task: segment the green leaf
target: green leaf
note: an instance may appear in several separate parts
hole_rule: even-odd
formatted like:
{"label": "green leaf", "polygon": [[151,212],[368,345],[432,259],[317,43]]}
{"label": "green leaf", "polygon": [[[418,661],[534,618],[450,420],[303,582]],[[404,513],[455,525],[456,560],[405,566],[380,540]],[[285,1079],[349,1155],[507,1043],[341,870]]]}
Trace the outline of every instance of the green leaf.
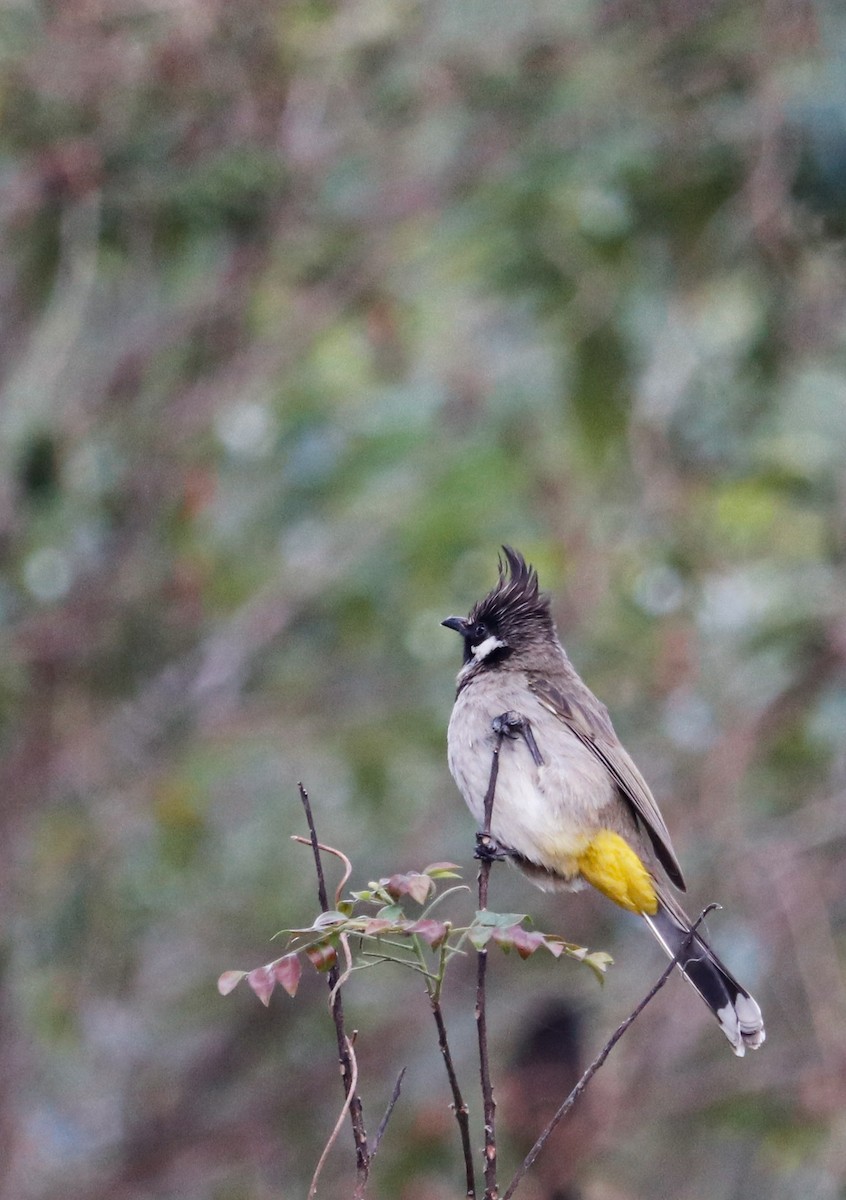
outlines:
{"label": "green leaf", "polygon": [[401,906],[397,904],[394,904],[385,906],[379,910],[376,915],[377,918],[387,920],[393,924],[404,917],[404,912]]}
{"label": "green leaf", "polygon": [[460,869],[458,865],[450,862],[436,862],[424,868],[423,873],[433,879],[450,878],[461,878]]}
{"label": "green leaf", "polygon": [[604,983],[604,977],[608,966],[613,964],[613,958],[605,952],[601,951],[596,951],[586,955],[583,961],[586,965],[592,969],[600,983]]}
{"label": "green leaf", "polygon": [[473,946],[478,950],[483,950],[494,932],[495,927],[492,925],[482,925],[474,923],[468,930],[468,937]]}
{"label": "green leaf", "polygon": [[495,928],[507,928],[514,925],[520,925],[525,921],[529,919],[526,914],[498,913],[486,909],[477,911],[475,915],[474,924]]}
{"label": "green leaf", "polygon": [[[523,914],[502,914],[487,910],[477,910],[474,921],[468,931],[469,939],[476,949],[483,949],[495,930],[510,930],[516,926],[520,926],[527,917]],[[513,938],[506,937],[507,946],[502,946],[505,950],[513,944]]]}

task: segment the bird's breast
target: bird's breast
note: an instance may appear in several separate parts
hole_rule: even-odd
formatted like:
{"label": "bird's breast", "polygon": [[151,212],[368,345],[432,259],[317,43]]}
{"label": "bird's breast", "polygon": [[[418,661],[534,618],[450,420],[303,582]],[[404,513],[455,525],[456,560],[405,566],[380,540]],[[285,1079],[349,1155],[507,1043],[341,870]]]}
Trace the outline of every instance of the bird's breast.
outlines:
{"label": "bird's breast", "polygon": [[482,678],[459,692],[449,726],[448,749],[450,772],[480,828],[484,819],[484,801],[491,775],[492,757],[497,741],[491,722],[505,711],[516,711],[529,721],[542,764],[536,763],[528,745],[520,735],[502,740],[491,824],[491,835],[505,849],[511,850],[565,879],[579,874],[576,860],[604,822],[603,816],[619,802],[606,768],[559,719],[542,707],[528,687],[510,684],[490,686]]}

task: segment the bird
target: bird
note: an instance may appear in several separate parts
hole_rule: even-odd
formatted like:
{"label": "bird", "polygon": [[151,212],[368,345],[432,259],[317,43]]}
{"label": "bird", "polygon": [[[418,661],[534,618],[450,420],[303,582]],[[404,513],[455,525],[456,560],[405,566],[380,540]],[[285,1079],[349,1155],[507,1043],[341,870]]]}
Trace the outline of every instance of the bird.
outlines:
{"label": "bird", "polygon": [[496,856],[508,859],[544,891],[576,890],[589,884],[624,910],[638,914],[716,1018],[737,1057],[764,1044],[765,1032],[760,1006],[720,960],[678,902],[673,890],[686,891],[686,883],[667,827],[650,788],[616,734],[605,706],[579,677],[559,639],[547,595],[540,591],[537,572],[517,550],[503,545],[497,585],[463,617],[449,616],[441,623],[463,638],[463,660],[448,729],[448,767],[479,828],[483,826],[494,749],[500,746],[489,831]]}

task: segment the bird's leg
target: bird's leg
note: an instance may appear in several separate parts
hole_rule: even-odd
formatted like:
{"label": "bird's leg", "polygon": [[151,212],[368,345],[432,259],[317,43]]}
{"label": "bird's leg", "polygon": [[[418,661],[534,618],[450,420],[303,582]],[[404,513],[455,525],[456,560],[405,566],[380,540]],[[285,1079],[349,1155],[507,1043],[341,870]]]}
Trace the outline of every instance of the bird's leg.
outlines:
{"label": "bird's leg", "polygon": [[544,762],[533,735],[529,721],[518,712],[510,710],[494,718],[490,724],[496,738],[492,767],[491,782],[489,786],[489,797],[486,797],[486,828],[478,833],[476,839],[475,857],[483,862],[506,861],[512,857],[511,852],[501,847],[491,836],[489,830],[490,812],[488,808],[488,799],[490,799],[490,811],[493,806],[493,790],[495,786],[499,747],[505,737],[512,739],[522,736],[535,762],[539,767]]}
{"label": "bird's leg", "polygon": [[544,761],[533,734],[530,722],[521,714],[513,710],[509,710],[493,719],[492,728],[495,734],[508,737],[513,739],[522,736],[536,765],[539,766],[543,765]]}

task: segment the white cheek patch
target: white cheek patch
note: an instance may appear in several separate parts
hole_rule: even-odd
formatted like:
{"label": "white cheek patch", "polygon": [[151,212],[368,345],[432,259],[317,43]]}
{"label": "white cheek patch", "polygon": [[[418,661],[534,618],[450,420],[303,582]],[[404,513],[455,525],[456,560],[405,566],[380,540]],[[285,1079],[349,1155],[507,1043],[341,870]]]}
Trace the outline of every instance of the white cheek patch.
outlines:
{"label": "white cheek patch", "polygon": [[474,658],[477,662],[481,662],[497,649],[505,648],[506,643],[492,635],[482,642],[472,648],[471,652]]}

